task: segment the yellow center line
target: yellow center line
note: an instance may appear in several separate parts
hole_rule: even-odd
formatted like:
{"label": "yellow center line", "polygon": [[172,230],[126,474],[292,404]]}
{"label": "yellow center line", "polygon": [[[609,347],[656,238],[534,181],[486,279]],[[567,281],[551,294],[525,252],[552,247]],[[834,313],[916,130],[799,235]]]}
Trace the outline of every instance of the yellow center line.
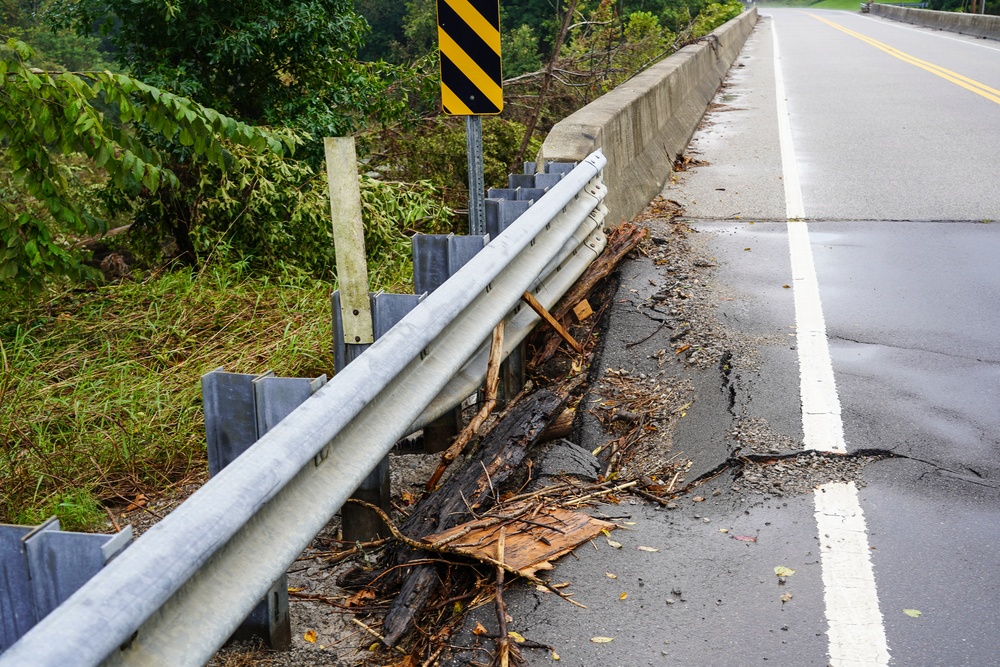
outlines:
{"label": "yellow center line", "polygon": [[977,81],[934,64],[915,57],[895,48],[823,18],[814,14],[808,14],[812,17],[834,28],[869,44],[890,55],[938,76],[1000,105],[1000,91]]}

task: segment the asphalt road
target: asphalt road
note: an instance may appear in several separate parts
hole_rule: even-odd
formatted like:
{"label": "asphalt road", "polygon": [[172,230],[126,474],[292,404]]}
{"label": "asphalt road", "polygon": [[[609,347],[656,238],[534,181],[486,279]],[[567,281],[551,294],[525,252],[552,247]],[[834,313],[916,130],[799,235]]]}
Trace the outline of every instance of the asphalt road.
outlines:
{"label": "asphalt road", "polygon": [[[1000,44],[844,12],[767,9],[688,152],[706,163],[683,174],[663,192],[684,205],[701,251],[714,265],[707,277],[719,320],[749,353],[737,354],[726,386],[715,369],[690,373],[697,399],[677,428],[674,449],[693,459],[692,475],[711,469],[742,446],[730,431],[746,419],[765,422],[777,440],[799,448],[871,450],[895,456],[868,464],[854,482],[812,493],[764,493],[748,488],[737,474],[723,474],[699,490],[704,503],[681,499],[674,511],[637,504],[606,509],[636,523],[614,535],[624,548],[585,547],[559,565],[552,579],[571,581],[585,611],[533,590],[507,593],[514,630],[555,647],[564,665],[971,665],[1000,665],[1000,268],[1000,204],[996,184],[1000,156]],[[634,317],[635,303],[665,280],[662,268],[641,257],[626,266],[601,366],[653,373],[663,371],[648,357],[667,333],[625,349],[657,328]],[[529,665],[554,664],[550,655],[528,651]],[[777,565],[797,571],[782,582],[773,571]],[[756,542],[733,540],[734,535],[755,536]]]}

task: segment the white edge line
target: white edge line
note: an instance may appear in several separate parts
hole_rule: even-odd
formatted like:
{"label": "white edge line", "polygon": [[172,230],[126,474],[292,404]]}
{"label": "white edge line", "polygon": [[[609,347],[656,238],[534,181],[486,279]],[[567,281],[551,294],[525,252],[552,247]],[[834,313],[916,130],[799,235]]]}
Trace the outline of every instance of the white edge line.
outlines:
{"label": "white edge line", "polygon": [[[814,495],[819,538],[830,663],[833,667],[883,667],[889,663],[889,650],[878,599],[865,522],[856,487],[853,483],[829,483],[817,488]],[[779,130],[796,319],[804,440],[806,448],[835,452],[846,452],[838,393],[836,388],[816,274],[796,165],[778,49],[777,32],[772,18],[775,79]]]}

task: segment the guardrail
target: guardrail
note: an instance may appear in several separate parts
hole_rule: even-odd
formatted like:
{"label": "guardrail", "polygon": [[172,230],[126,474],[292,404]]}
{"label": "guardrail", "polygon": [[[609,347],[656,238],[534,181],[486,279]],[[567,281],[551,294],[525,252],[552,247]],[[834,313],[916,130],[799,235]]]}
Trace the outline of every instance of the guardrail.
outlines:
{"label": "guardrail", "polygon": [[957,12],[948,12],[925,9],[912,9],[905,6],[898,6],[886,3],[873,3],[870,7],[870,13],[897,21],[963,34],[992,39],[1000,39],[1000,17],[991,15],[968,14]]}
{"label": "guardrail", "polygon": [[485,376],[484,353],[490,333],[502,319],[516,335],[505,348],[510,349],[538,320],[532,309],[518,305],[523,294],[530,290],[545,307],[551,307],[602,248],[606,190],[601,175],[607,161],[599,150],[583,160],[502,233],[328,383],[54,610],[0,656],[0,667],[87,665],[204,665],[391,448],[414,425],[450,408]]}

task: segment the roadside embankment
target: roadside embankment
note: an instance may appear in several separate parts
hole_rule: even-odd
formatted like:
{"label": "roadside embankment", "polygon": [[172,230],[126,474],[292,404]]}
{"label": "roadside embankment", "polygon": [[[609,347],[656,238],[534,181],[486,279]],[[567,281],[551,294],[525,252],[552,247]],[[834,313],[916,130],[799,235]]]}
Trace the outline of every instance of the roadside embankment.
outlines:
{"label": "roadside embankment", "polygon": [[600,147],[609,160],[603,175],[609,194],[605,202],[609,209],[612,223],[633,218],[661,191],[675,159],[685,148],[718,88],[757,20],[757,8],[751,8],[693,44],[685,47],[556,124],[545,139],[537,161],[579,161]]}
{"label": "roadside embankment", "polygon": [[922,26],[985,38],[1000,39],[1000,16],[966,14],[957,12],[949,12],[909,8],[875,3],[871,5],[870,13],[876,15],[899,21]]}

